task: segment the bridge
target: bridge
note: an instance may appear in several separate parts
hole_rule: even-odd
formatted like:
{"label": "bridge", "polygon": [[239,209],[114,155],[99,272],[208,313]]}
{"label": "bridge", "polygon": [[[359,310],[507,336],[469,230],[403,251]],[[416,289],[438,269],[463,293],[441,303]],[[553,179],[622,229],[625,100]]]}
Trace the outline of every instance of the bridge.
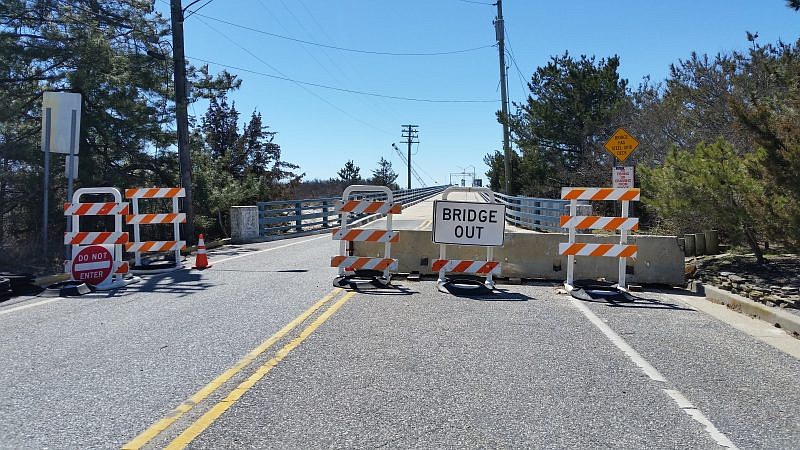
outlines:
{"label": "bridge", "polygon": [[[183,270],[148,276],[122,289],[76,297],[24,297],[0,304],[4,344],[0,349],[0,382],[3,386],[0,448],[196,448],[441,447],[794,448],[800,440],[800,343],[781,330],[709,302],[691,291],[649,285],[630,302],[578,300],[563,293],[563,272],[556,278],[504,277],[492,295],[453,295],[440,292],[429,273],[393,278],[391,288],[352,290],[334,288],[330,258],[340,250],[329,232],[225,246],[208,251],[213,266],[205,271]],[[430,197],[393,218],[401,240],[420,243],[397,248],[402,268],[405,253],[419,260],[428,249],[432,206]],[[512,246],[543,235],[511,226]],[[532,252],[531,247],[520,253],[499,254],[512,260]],[[470,192],[462,200],[482,200]]]}

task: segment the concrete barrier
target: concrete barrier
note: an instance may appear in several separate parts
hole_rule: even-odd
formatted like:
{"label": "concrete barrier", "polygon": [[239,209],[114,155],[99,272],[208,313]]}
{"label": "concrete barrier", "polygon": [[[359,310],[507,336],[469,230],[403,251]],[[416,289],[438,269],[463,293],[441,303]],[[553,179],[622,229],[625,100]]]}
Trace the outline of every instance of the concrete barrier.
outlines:
{"label": "concrete barrier", "polygon": [[704,237],[706,250],[706,254],[711,255],[716,255],[719,253],[718,238],[718,230],[703,230]]}
{"label": "concrete barrier", "polygon": [[259,225],[258,210],[257,206],[234,206],[230,208],[231,236],[232,242],[237,243],[242,243],[256,241],[259,237]]}
{"label": "concrete barrier", "polygon": [[[563,281],[566,276],[567,257],[558,255],[558,244],[567,242],[568,235],[560,233],[548,233],[506,232],[504,246],[494,248],[494,259],[501,262],[502,270],[501,277],[516,278],[530,278]],[[629,237],[629,243],[638,245],[638,257],[628,259],[628,283],[657,284],[676,286],[684,284],[684,255],[675,236],[634,235]],[[400,230],[400,242],[392,248],[392,257],[399,260],[398,273],[408,273],[433,274],[429,263],[439,257],[439,246],[431,241],[431,231],[421,230]],[[575,257],[575,279],[604,277],[615,281],[618,274],[618,258],[579,257]],[[485,257],[484,247],[447,246],[448,259],[480,259]],[[354,242],[356,254],[374,257],[382,257],[383,245],[369,242]],[[603,236],[578,234],[577,242],[618,244],[619,237],[612,235]]]}
{"label": "concrete barrier", "polygon": [[694,234],[687,234],[684,236],[685,242],[685,253],[684,251],[685,256],[695,256],[696,252],[696,243]]}
{"label": "concrete barrier", "polygon": [[707,254],[706,250],[705,239],[705,235],[702,233],[695,233],[695,245],[696,255],[699,256]]}

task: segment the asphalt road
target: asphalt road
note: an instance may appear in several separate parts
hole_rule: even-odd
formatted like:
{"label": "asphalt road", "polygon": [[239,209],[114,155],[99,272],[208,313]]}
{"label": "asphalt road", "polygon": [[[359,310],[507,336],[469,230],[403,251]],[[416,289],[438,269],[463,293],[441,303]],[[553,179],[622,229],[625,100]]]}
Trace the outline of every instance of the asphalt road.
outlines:
{"label": "asphalt road", "polygon": [[692,306],[703,300],[675,293],[644,292],[635,303],[582,302],[558,293],[554,285],[500,285],[500,292],[488,297],[458,297],[438,292],[433,281],[394,280],[394,289],[351,293],[331,287],[336,271],[327,265],[339,246],[324,235],[212,251],[212,268],[202,272],[185,270],[151,278],[119,292],[64,299],[30,298],[0,307],[0,327],[5,343],[0,349],[0,415],[0,448],[160,448],[165,446],[199,448],[407,447],[664,448],[800,448],[800,360],[752,335],[776,337],[780,332],[754,322],[748,334]]}

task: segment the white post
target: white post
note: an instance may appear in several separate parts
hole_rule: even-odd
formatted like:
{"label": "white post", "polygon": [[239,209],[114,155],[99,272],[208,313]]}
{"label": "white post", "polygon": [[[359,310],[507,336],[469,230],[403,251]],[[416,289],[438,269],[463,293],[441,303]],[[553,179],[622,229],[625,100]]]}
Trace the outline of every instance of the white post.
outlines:
{"label": "white post", "polygon": [[[132,207],[132,215],[139,215],[138,201],[138,197],[133,196],[130,200]],[[140,242],[140,226],[137,220],[133,225],[134,235],[134,243]],[[141,253],[137,250],[134,252],[135,256],[135,266],[141,266]]]}
{"label": "white post", "polygon": [[[174,238],[176,242],[180,241],[180,223],[176,221],[173,224],[173,228]],[[174,214],[179,214],[180,212],[178,197],[172,197],[172,208]],[[176,248],[175,253],[175,262],[176,268],[181,266],[181,252],[180,248]]]}
{"label": "white post", "polygon": [[[567,260],[567,285],[571,288],[574,282],[574,262],[575,258],[574,255],[568,255]],[[573,217],[577,215],[577,199],[571,199],[570,204],[569,215]],[[574,244],[576,239],[576,231],[575,227],[570,227],[568,231],[569,235],[568,237],[568,241],[570,244]]]}
{"label": "white post", "polygon": [[[626,258],[622,256],[619,260],[619,268],[618,287],[621,289],[626,289]],[[622,201],[622,218],[627,218],[629,214],[629,201]],[[627,228],[620,230],[620,244],[627,244],[628,232]]]}

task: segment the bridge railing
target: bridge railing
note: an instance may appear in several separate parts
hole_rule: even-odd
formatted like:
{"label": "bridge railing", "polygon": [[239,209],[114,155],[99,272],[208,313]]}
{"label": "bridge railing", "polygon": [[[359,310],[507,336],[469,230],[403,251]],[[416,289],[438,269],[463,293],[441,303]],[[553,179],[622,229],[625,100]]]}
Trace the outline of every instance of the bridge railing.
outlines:
{"label": "bridge railing", "polygon": [[[258,202],[259,233],[260,237],[305,233],[340,226],[340,216],[335,210],[337,202],[341,201],[341,197],[326,197],[328,198]],[[440,193],[449,186],[435,186],[415,189],[406,189],[393,191],[394,201],[400,203],[405,207],[413,205]],[[361,199],[380,200],[387,195],[380,193],[354,193],[350,199]],[[353,218],[349,223],[353,224],[355,221],[368,219],[369,214],[362,214]]]}
{"label": "bridge railing", "polygon": [[[568,214],[569,201],[557,199],[516,196],[510,196],[495,192],[495,198],[497,202],[506,205],[506,221],[517,227],[540,231],[561,232],[566,230],[560,226],[560,216]],[[581,201],[579,205],[580,209],[588,210],[587,215],[591,214],[591,204]]]}

